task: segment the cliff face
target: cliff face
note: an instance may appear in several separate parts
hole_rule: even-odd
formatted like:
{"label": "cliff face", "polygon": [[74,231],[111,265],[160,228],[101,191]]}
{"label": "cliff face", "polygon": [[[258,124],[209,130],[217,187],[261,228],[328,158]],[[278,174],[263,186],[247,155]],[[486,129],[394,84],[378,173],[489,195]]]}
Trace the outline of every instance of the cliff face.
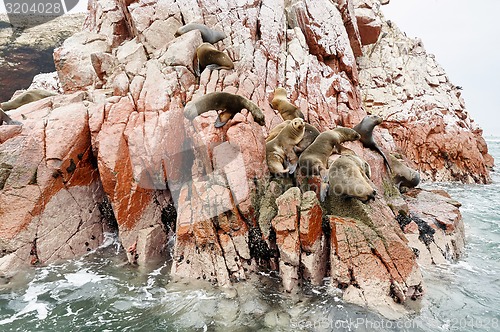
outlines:
{"label": "cliff face", "polygon": [[[12,118],[23,121],[23,126],[0,126],[0,215],[3,222],[0,226],[1,249],[0,270],[6,273],[27,264],[46,264],[62,258],[78,256],[99,246],[108,230],[118,227],[120,240],[131,262],[142,265],[166,257],[166,243],[174,236],[172,274],[175,278],[203,279],[226,287],[261,268],[279,271],[285,291],[295,291],[304,280],[318,285],[329,275],[333,286],[343,289],[346,300],[373,308],[391,317],[404,310],[401,304],[421,296],[423,282],[417,263],[435,263],[460,254],[463,246],[463,226],[456,202],[442,195],[417,189],[403,196],[392,186],[381,156],[355,141],[348,146],[371,165],[373,181],[378,193],[374,202],[364,204],[357,200],[345,201],[332,198],[321,205],[312,191],[302,191],[288,180],[276,180],[269,177],[265,154],[265,137],[282,119],[269,105],[275,86],[285,87],[294,103],[300,107],[307,121],[322,131],[339,125],[353,127],[370,111],[375,112],[377,103],[369,106],[366,85],[379,81],[364,64],[379,44],[383,24],[378,12],[379,2],[338,1],[176,1],[172,0],[131,2],[117,1],[91,1],[85,31],[75,34],[53,53],[63,94],[31,103],[11,112]],[[392,121],[393,114],[374,135],[389,152],[408,147],[406,157],[431,176],[446,174],[451,178],[487,180],[486,145],[481,145],[480,134],[464,130],[471,144],[456,143],[457,152],[445,156],[441,150],[428,149],[414,157],[427,130],[440,132],[436,139],[452,137],[455,126],[443,115],[436,125],[411,116]],[[214,128],[216,112],[208,112],[191,121],[183,117],[184,104],[214,90],[241,94],[256,103],[265,114],[266,124],[261,128],[245,110],[238,114],[222,128]],[[203,38],[197,30],[175,38],[177,28],[194,20],[225,32],[228,37],[216,44],[235,62],[235,70],[204,70],[199,78],[194,74],[193,57]],[[428,204],[438,200],[440,209],[436,215],[425,214]],[[479,158],[473,162],[465,157],[467,153]],[[452,107],[448,113],[460,114]]]}
{"label": "cliff face", "polygon": [[368,112],[382,115],[385,120],[382,126],[388,129],[398,150],[408,158],[421,171],[425,178],[437,181],[461,181],[467,183],[490,183],[489,169],[493,166],[493,159],[488,153],[487,146],[482,136],[482,131],[469,116],[459,87],[450,82],[444,70],[432,54],[426,53],[423,42],[418,39],[410,39],[398,29],[395,23],[383,20],[383,15],[379,13],[381,24],[381,34],[373,44],[363,47],[363,55],[357,58],[363,107]]}

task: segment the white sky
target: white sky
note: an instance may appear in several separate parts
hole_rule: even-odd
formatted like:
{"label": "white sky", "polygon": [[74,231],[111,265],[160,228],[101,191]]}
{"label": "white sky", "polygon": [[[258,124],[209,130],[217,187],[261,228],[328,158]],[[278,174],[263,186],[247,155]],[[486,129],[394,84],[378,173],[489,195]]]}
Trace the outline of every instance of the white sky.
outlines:
{"label": "white sky", "polygon": [[500,11],[500,0],[390,0],[389,4],[381,7],[386,19],[393,21],[409,37],[420,37],[427,52],[435,55],[438,63],[443,67],[452,83],[463,87],[462,94],[465,101],[467,110],[472,117],[484,130],[485,135],[500,135],[500,104],[493,97],[500,94],[500,29],[497,22]]}
{"label": "white sky", "polygon": [[[388,5],[382,6],[382,10],[386,18],[392,20],[404,32],[410,37],[417,37],[421,38],[427,51],[435,55],[438,62],[445,70],[452,83],[463,87],[462,95],[466,103],[466,108],[476,122],[483,128],[486,135],[500,135],[500,107],[493,96],[500,94],[500,30],[498,26],[497,19],[500,12],[500,0],[391,0]],[[71,12],[79,12],[86,11],[87,0],[80,0],[78,4]],[[0,0],[0,13],[5,13],[4,3]]]}

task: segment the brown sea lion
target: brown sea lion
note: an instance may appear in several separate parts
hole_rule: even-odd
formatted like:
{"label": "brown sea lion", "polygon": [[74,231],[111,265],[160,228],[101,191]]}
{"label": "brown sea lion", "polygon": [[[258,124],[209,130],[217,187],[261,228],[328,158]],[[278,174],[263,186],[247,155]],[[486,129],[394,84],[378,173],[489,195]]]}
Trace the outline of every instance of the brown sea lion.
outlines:
{"label": "brown sea lion", "polygon": [[374,140],[373,135],[373,130],[375,126],[379,125],[383,121],[382,117],[375,115],[368,115],[358,124],[352,128],[361,135],[360,140],[364,147],[371,149],[378,152],[383,158],[384,162],[389,170],[391,170],[390,165],[384,153],[379,147]]}
{"label": "brown sea lion", "polygon": [[400,160],[391,154],[389,154],[389,162],[391,166],[391,170],[392,178],[395,184],[398,188],[400,192],[405,192],[409,188],[413,188],[417,186],[420,182],[420,176],[419,172],[412,169],[407,166]]}
{"label": "brown sea lion", "polygon": [[184,110],[184,116],[188,119],[192,120],[197,116],[211,110],[222,111],[218,115],[215,125],[216,128],[222,127],[239,112],[243,109],[247,109],[253,116],[255,122],[262,126],[265,125],[265,116],[257,105],[243,96],[225,92],[211,92],[187,103]]}
{"label": "brown sea lion", "polygon": [[330,167],[328,173],[329,191],[329,195],[333,195],[342,196],[350,198],[357,198],[363,202],[367,202],[370,200],[375,198],[376,192],[373,188],[370,180],[366,173],[367,173],[367,163],[357,155],[342,155],[337,159],[336,159]]}
{"label": "brown sea lion", "polygon": [[176,31],[175,35],[176,37],[193,30],[199,30],[201,34],[203,41],[213,44],[227,37],[224,32],[215,30],[212,29],[203,24],[197,23],[190,23],[181,27]]}
{"label": "brown sea lion", "polygon": [[9,111],[10,110],[15,109],[23,105],[48,97],[56,95],[56,93],[45,90],[39,89],[29,90],[25,91],[16,97],[6,102],[0,103],[0,108],[5,111]]}
{"label": "brown sea lion", "polygon": [[337,127],[337,128],[320,133],[316,138],[313,143],[306,148],[301,154],[299,158],[299,162],[300,174],[307,176],[314,175],[319,175],[326,181],[327,174],[326,172],[328,165],[328,159],[335,149],[340,152],[342,148],[341,144],[346,141],[354,141],[359,139],[360,135],[352,129],[343,127]]}
{"label": "brown sea lion", "polygon": [[281,116],[285,120],[291,120],[295,118],[300,118],[305,119],[303,114],[298,107],[293,104],[289,101],[287,97],[287,93],[285,89],[280,87],[277,87],[274,92],[274,96],[272,102],[271,100],[271,105],[273,109],[278,110]]}
{"label": "brown sea lion", "polygon": [[297,143],[301,141],[304,135],[305,125],[304,119],[297,118],[290,121],[280,132],[275,138],[266,143],[266,157],[270,174],[276,174],[293,173],[296,167],[298,158],[293,149]]}
{"label": "brown sea lion", "polygon": [[211,69],[209,70],[228,69],[226,70],[234,69],[234,64],[228,55],[220,51],[211,44],[209,43],[202,43],[197,49],[197,55],[198,67],[197,72],[198,74],[202,72],[206,68]]}
{"label": "brown sea lion", "polygon": [[[300,153],[306,149],[316,138],[320,133],[318,129],[311,125],[305,122],[305,131],[303,139],[298,143],[294,149],[296,153]],[[291,120],[286,120],[275,127],[270,131],[268,136],[265,141],[267,142],[275,138],[279,133]]]}

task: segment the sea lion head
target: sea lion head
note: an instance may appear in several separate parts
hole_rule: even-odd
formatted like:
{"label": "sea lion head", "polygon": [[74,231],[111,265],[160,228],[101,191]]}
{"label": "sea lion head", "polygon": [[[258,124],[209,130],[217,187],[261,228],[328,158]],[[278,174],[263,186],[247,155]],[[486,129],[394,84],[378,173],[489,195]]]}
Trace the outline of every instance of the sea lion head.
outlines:
{"label": "sea lion head", "polygon": [[258,123],[259,125],[264,126],[265,124],[265,117],[260,108],[252,102],[250,101],[249,101],[245,104],[245,108],[251,113],[252,113],[254,121]]}
{"label": "sea lion head", "polygon": [[197,115],[198,117],[198,111],[196,105],[197,104],[193,101],[189,101],[185,106],[184,111],[184,117],[190,120],[193,120]]}
{"label": "sea lion head", "polygon": [[378,125],[383,122],[383,118],[377,115],[373,114],[372,115],[368,115],[366,118],[370,119],[372,121],[373,125],[374,126]]}
{"label": "sea lion head", "polygon": [[358,132],[353,129],[339,126],[332,130],[342,135],[344,138],[343,142],[344,141],[353,141],[358,140],[362,137],[361,136]]}
{"label": "sea lion head", "polygon": [[274,98],[285,98],[287,97],[287,93],[285,89],[281,87],[276,87],[274,93]]}
{"label": "sea lion head", "polygon": [[290,121],[292,122],[290,123],[293,128],[298,131],[301,132],[304,130],[305,126],[305,122],[303,119],[299,118],[296,118]]}

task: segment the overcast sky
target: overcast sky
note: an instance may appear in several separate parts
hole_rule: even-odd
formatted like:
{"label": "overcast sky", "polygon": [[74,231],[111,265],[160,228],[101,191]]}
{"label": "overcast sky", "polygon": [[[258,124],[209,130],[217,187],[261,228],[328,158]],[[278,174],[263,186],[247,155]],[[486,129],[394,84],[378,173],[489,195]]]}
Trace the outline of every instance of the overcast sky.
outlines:
{"label": "overcast sky", "polygon": [[[445,70],[452,83],[463,87],[462,95],[466,103],[466,107],[471,116],[484,130],[487,135],[495,134],[500,136],[500,107],[495,96],[500,95],[500,31],[497,20],[500,9],[500,0],[391,0],[388,5],[382,6],[382,10],[386,18],[391,20],[410,37],[417,37],[421,38],[427,51],[435,55],[438,62]],[[80,0],[77,6],[72,11],[86,11],[87,0]],[[3,1],[0,1],[0,12],[5,12]]]}
{"label": "overcast sky", "polygon": [[500,96],[500,29],[497,22],[500,11],[500,0],[390,0],[389,4],[381,7],[385,17],[396,23],[400,30],[406,32],[407,36],[421,38],[427,52],[435,55],[438,63],[443,67],[452,83],[463,87],[462,94],[465,101],[467,110],[474,120],[483,128],[486,135],[495,135],[500,136],[500,105],[495,96]]}

